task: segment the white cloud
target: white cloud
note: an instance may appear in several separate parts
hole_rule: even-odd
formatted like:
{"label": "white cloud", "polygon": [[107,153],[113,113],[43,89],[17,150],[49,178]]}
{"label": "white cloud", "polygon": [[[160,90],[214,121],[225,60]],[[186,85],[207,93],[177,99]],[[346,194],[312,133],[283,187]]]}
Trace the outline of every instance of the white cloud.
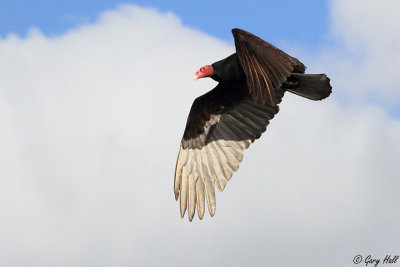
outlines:
{"label": "white cloud", "polygon": [[[350,73],[335,72],[332,82],[343,85],[335,87],[331,98],[319,103],[287,95],[281,106],[281,111],[271,123],[266,134],[246,152],[243,164],[223,193],[217,195],[217,212],[215,217],[193,222],[180,219],[178,206],[173,197],[173,175],[177,151],[189,108],[194,98],[215,86],[215,82],[204,80],[194,82],[190,79],[197,68],[223,58],[234,51],[233,46],[184,26],[174,15],[132,6],[122,6],[117,10],[104,13],[96,23],[75,29],[59,37],[49,38],[34,29],[25,40],[12,35],[0,41],[0,161],[0,211],[3,218],[0,222],[0,265],[70,266],[107,265],[200,265],[351,266],[353,257],[358,254],[380,257],[398,252],[400,238],[398,208],[400,182],[395,171],[400,160],[400,122],[388,117],[380,107],[363,104],[345,106],[335,99],[336,92],[352,90],[352,86],[343,82]],[[311,68],[322,72],[328,67],[317,61]]]}
{"label": "white cloud", "polygon": [[400,24],[400,18],[397,13],[400,8],[400,2],[395,0],[385,0],[381,1],[367,0],[334,0],[332,4],[331,12],[332,16],[332,30],[333,35],[346,45],[347,51],[346,55],[333,55],[332,62],[337,69],[347,71],[346,80],[346,86],[353,88],[347,92],[358,98],[368,98],[388,104],[398,104],[400,101],[400,87],[397,80],[398,74],[398,63],[400,60],[400,33],[397,29]]}

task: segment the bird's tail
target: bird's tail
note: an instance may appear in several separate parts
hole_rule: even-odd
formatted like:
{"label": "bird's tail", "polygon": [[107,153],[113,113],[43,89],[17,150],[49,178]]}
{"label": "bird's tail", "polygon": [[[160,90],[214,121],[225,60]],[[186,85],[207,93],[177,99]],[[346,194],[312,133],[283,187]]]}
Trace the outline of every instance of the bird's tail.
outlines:
{"label": "bird's tail", "polygon": [[329,96],[332,92],[332,88],[329,82],[331,80],[324,74],[308,74],[292,73],[288,80],[281,87],[285,89],[290,92],[304,97],[313,100],[321,100]]}

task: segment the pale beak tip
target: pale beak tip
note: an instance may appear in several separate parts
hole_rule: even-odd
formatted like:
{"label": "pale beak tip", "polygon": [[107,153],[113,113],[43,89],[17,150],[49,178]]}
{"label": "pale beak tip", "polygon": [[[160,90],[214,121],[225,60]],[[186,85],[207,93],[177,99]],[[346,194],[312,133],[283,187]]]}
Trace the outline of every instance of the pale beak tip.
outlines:
{"label": "pale beak tip", "polygon": [[193,78],[193,80],[197,80],[198,79],[197,75],[194,75]]}

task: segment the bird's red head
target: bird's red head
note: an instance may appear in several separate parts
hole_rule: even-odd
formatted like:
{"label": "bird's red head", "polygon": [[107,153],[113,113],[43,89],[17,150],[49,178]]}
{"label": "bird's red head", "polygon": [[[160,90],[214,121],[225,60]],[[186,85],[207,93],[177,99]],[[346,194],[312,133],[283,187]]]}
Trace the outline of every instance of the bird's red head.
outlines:
{"label": "bird's red head", "polygon": [[193,78],[195,80],[201,78],[208,77],[212,76],[213,72],[213,67],[211,65],[207,65],[202,67],[195,73],[195,74]]}

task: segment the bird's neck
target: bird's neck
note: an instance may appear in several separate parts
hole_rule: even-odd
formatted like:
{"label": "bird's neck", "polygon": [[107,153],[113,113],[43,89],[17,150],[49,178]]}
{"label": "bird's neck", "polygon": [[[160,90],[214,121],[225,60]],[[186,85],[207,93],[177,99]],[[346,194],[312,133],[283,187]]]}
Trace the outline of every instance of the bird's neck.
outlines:
{"label": "bird's neck", "polygon": [[213,76],[212,74],[211,78],[219,82],[227,82],[242,81],[246,79],[243,71],[238,60],[236,53],[235,53],[222,60],[216,62],[212,64],[214,71]]}

